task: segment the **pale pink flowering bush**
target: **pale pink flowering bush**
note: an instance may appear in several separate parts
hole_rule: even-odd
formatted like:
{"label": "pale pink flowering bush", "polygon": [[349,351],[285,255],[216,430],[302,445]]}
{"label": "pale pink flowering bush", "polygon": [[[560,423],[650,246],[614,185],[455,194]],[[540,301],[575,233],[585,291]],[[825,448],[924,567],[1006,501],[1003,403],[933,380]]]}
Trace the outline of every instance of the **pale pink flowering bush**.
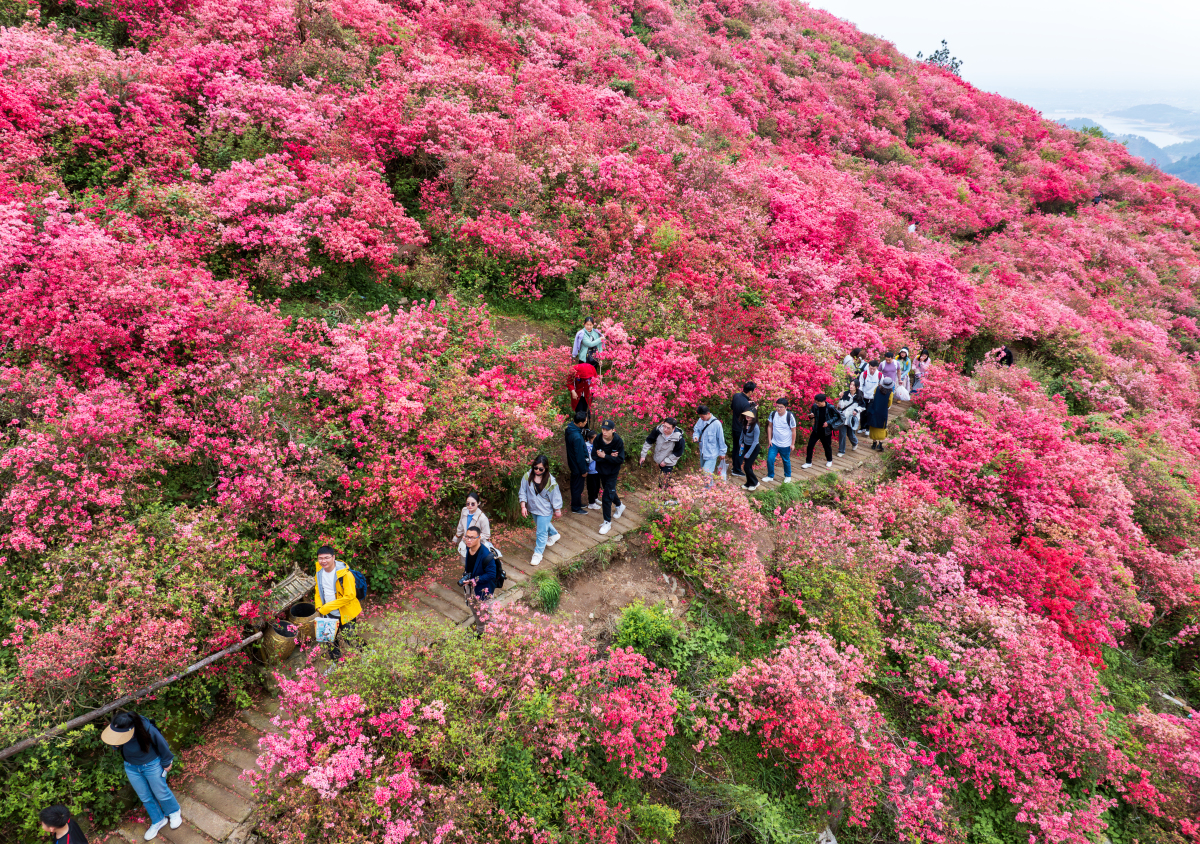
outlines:
{"label": "pale pink flowering bush", "polygon": [[742,492],[732,485],[718,484],[710,488],[706,476],[684,477],[672,484],[668,492],[660,495],[659,511],[650,527],[650,545],[666,568],[682,572],[728,600],[731,605],[758,623],[769,608],[768,580],[765,565],[759,554],[756,535],[765,530],[767,523]]}

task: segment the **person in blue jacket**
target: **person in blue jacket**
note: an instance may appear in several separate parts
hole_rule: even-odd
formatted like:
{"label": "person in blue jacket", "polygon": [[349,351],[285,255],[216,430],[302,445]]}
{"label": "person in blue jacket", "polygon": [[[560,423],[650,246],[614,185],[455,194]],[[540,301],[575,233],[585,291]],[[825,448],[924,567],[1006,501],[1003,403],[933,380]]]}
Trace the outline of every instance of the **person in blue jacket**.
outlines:
{"label": "person in blue jacket", "polygon": [[727,454],[729,449],[726,443],[722,422],[714,416],[706,405],[700,404],[697,409],[698,418],[693,429],[693,442],[698,444],[700,454],[702,471],[709,475],[714,475],[717,469],[719,460]]}
{"label": "person in blue jacket", "polygon": [[167,783],[166,776],[174,761],[172,752],[165,738],[153,723],[132,712],[121,712],[116,715],[101,734],[102,741],[119,749],[123,758],[126,775],[146,810],[151,824],[143,838],[148,841],[155,839],[159,831],[169,822],[171,829],[178,829],[182,822],[180,804]]}
{"label": "person in blue jacket", "polygon": [[[467,599],[467,605],[474,617],[475,629],[477,633],[482,633],[483,623],[479,613],[480,603],[489,599],[494,594],[497,580],[497,565],[491,551],[482,540],[480,527],[473,526],[466,529],[464,540],[467,552],[464,562],[464,574],[459,582]],[[471,600],[472,590],[474,597],[479,600]]]}
{"label": "person in blue jacket", "polygon": [[494,592],[497,575],[496,563],[492,552],[482,541],[481,529],[475,525],[466,530],[464,537],[467,553],[464,560],[464,574],[461,582],[465,585],[470,581],[474,582],[473,590],[476,597],[484,601]]}
{"label": "person in blue jacket", "polygon": [[580,410],[575,413],[573,422],[568,423],[565,430],[565,442],[567,462],[570,474],[571,511],[574,514],[587,514],[587,510],[583,505],[582,501],[590,459],[582,431],[587,426],[588,412]]}

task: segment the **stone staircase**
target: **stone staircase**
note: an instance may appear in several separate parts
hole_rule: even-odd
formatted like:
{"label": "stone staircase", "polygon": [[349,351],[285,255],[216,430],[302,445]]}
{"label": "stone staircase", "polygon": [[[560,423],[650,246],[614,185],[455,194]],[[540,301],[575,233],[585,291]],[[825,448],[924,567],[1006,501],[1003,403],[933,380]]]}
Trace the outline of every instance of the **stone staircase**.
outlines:
{"label": "stone staircase", "polygon": [[[503,554],[502,563],[508,577],[504,586],[492,600],[501,605],[518,600],[525,595],[532,578],[537,571],[555,571],[576,557],[608,541],[613,541],[644,523],[643,506],[648,493],[640,491],[621,491],[621,499],[627,508],[620,519],[614,519],[611,532],[604,536],[598,532],[603,520],[600,510],[589,510],[586,515],[572,513],[566,508],[563,516],[554,520],[553,525],[561,535],[559,541],[545,550],[543,561],[536,567],[531,564],[535,540],[533,529],[508,533],[498,545]],[[412,611],[422,614],[445,617],[461,627],[470,624],[473,619],[457,581],[460,573],[452,570],[439,581],[428,585],[417,591]]]}
{"label": "stone staircase", "polygon": [[[242,844],[252,842],[256,801],[250,784],[241,778],[245,772],[257,771],[258,744],[263,735],[276,729],[269,721],[279,707],[274,699],[267,698],[236,716],[239,722],[231,739],[214,749],[215,758],[202,772],[174,790],[181,805],[184,822],[178,830],[161,829],[156,840],[176,844]],[[535,572],[559,569],[577,557],[607,542],[614,541],[643,525],[649,490],[621,491],[626,510],[607,535],[600,535],[601,510],[589,510],[586,515],[568,512],[553,521],[562,538],[546,550],[540,566],[530,564],[535,541],[532,529],[506,533],[500,546],[508,579],[503,589],[492,599],[501,605],[521,599],[528,591]],[[453,571],[419,589],[404,613],[448,619],[461,628],[474,621],[457,581],[459,573]],[[860,437],[860,448],[841,458],[835,456],[833,469],[827,469],[821,459],[810,470],[801,470],[803,451],[793,465],[793,479],[807,481],[831,471],[850,472],[881,457],[869,449],[869,440]],[[143,841],[146,824],[127,822],[105,838],[93,839],[102,844],[136,844]],[[892,407],[891,419],[906,411],[907,402]],[[388,622],[386,617],[367,620],[376,630]],[[292,673],[293,667],[283,666],[284,673]],[[781,478],[782,466],[778,466],[777,479]]]}
{"label": "stone staircase", "polygon": [[[257,804],[251,785],[241,777],[245,772],[258,770],[259,741],[265,733],[277,731],[270,720],[279,707],[275,700],[266,698],[251,708],[238,713],[238,724],[231,737],[212,751],[214,757],[201,772],[173,790],[181,806],[183,823],[178,829],[162,828],[155,840],[176,844],[213,844],[217,842],[241,844],[249,839],[253,825],[252,814]],[[105,844],[141,844],[147,824],[127,822],[101,841]]]}

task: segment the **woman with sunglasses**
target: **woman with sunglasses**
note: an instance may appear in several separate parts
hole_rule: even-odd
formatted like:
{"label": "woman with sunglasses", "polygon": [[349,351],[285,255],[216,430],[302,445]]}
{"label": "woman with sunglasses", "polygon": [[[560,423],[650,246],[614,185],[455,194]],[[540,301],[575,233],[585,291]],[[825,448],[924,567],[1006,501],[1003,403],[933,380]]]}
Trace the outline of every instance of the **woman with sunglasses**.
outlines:
{"label": "woman with sunglasses", "polygon": [[534,518],[536,526],[536,539],[534,552],[531,559],[531,565],[537,566],[542,560],[545,549],[558,541],[561,535],[552,525],[552,517],[561,517],[562,499],[561,490],[551,474],[549,460],[545,454],[539,454],[521,480],[518,495],[521,505],[522,516]]}

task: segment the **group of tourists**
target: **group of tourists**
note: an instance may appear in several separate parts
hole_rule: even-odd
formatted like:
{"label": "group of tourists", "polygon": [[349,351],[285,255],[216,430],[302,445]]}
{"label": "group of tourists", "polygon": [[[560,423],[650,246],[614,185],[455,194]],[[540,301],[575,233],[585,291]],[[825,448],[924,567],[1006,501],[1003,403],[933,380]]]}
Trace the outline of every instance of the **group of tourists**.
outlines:
{"label": "group of tourists", "polygon": [[[809,428],[803,469],[811,468],[817,443],[821,445],[827,469],[833,465],[835,441],[839,457],[858,448],[858,435],[868,435],[872,449],[883,451],[892,401],[905,400],[922,388],[932,363],[924,351],[913,360],[907,348],[870,360],[856,347],[841,362],[847,385],[838,398],[817,392],[802,423]],[[590,317],[575,337],[568,386],[573,416],[564,433],[570,484],[570,508],[573,515],[602,510],[601,536],[609,533],[626,508],[618,491],[619,474],[629,455],[612,419],[603,420],[597,433],[588,426],[594,410],[593,391],[599,381],[604,338]],[[743,489],[751,491],[776,480],[776,460],[782,462],[782,483],[792,483],[792,455],[802,426],[787,397],[778,398],[763,420],[753,397],[758,385],[750,379],[731,399],[731,444],[727,442],[723,423],[706,405],[700,404],[690,438],[699,451],[701,471],[710,476],[710,485],[725,474],[744,479]],[[147,811],[151,823],[143,838],[153,840],[165,825],[175,830],[182,823],[181,808],[166,780],[174,760],[168,742],[153,722],[133,712],[121,712],[113,718],[100,737],[122,754],[126,775]],[[480,630],[479,605],[503,585],[502,553],[491,542],[491,526],[478,491],[466,494],[452,541],[463,561],[462,588]],[[332,547],[323,544],[317,551],[313,600],[319,617],[336,620],[336,632],[326,650],[332,661],[340,659],[344,637],[352,634],[361,609],[360,574],[341,561]],[[547,549],[562,539],[552,520],[562,516],[563,494],[552,473],[549,456],[538,453],[518,484],[521,516],[534,519],[535,535],[531,566],[539,566]],[[638,464],[651,460],[658,468],[659,484],[664,487],[685,451],[685,437],[677,419],[669,417],[652,427],[641,443]],[[87,844],[86,838],[66,806],[54,805],[40,812],[42,827],[59,844]],[[758,477],[754,466],[765,447],[766,477]],[[1006,346],[996,352],[999,362],[1011,365],[1012,353]]]}

